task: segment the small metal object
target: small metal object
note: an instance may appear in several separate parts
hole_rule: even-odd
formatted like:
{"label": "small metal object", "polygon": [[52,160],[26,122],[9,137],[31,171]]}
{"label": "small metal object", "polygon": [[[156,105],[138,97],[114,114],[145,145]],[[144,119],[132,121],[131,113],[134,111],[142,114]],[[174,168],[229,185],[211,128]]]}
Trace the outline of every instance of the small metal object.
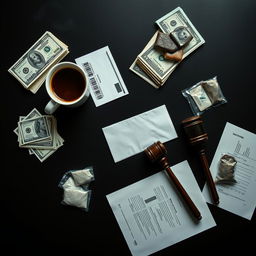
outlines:
{"label": "small metal object", "polygon": [[159,31],[157,37],[157,38],[154,45],[157,49],[158,48],[163,51],[172,52],[170,53],[174,52],[178,50],[178,48],[174,41],[170,38],[169,34],[164,33]]}
{"label": "small metal object", "polygon": [[178,46],[180,48],[184,47],[185,46],[191,41],[193,37],[187,28],[183,26],[179,26],[181,27],[177,27],[174,31],[170,33],[170,36]]}
{"label": "small metal object", "polygon": [[192,116],[182,121],[182,123],[185,133],[190,144],[192,146],[196,149],[197,153],[199,154],[202,165],[207,181],[212,197],[213,200],[215,204],[219,204],[219,197],[212,177],[209,167],[208,161],[206,157],[206,150],[205,152],[206,143],[208,139],[208,135],[205,131],[203,125],[203,120],[202,122],[201,116]]}
{"label": "small metal object", "polygon": [[160,166],[164,169],[165,169],[170,178],[180,193],[195,217],[199,220],[202,218],[201,214],[196,206],[187,193],[171,169],[167,158],[167,151],[163,143],[162,143],[158,141],[146,149],[145,152],[149,159],[153,162],[159,162]]}

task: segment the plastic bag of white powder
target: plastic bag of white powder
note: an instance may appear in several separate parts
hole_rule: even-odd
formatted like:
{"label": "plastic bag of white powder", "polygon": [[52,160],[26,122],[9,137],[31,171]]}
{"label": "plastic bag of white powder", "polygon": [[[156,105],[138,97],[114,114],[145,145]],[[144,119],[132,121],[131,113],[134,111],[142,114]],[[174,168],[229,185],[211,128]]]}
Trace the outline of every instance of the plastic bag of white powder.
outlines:
{"label": "plastic bag of white powder", "polygon": [[88,189],[90,182],[94,180],[94,175],[93,168],[91,167],[87,167],[81,170],[72,170],[65,173],[62,178],[58,186],[64,190],[63,199],[61,203],[65,205],[68,205],[77,207],[86,211],[90,210],[89,209],[89,205],[91,197],[91,190]]}

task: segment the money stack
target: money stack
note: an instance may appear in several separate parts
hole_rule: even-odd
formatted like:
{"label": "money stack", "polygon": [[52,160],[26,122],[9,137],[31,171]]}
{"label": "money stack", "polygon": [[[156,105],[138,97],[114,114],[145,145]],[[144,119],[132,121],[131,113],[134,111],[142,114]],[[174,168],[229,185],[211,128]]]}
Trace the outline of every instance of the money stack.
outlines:
{"label": "money stack", "polygon": [[19,147],[24,148],[28,148],[29,154],[33,154],[42,162],[55,152],[57,149],[63,145],[64,141],[58,133],[57,130],[57,123],[55,118],[51,115],[41,115],[39,111],[35,108],[26,116],[20,116],[19,118],[18,127],[14,131],[18,138]]}
{"label": "money stack", "polygon": [[45,80],[47,72],[50,68],[61,60],[69,53],[68,46],[62,42],[51,33],[47,31],[11,68],[8,71],[22,84],[24,88],[29,90],[35,94],[41,86]]}
{"label": "money stack", "polygon": [[[137,57],[130,67],[131,72],[132,71],[142,78],[154,87],[158,88],[163,85],[174,70],[178,66],[179,62],[175,61],[165,60],[162,52],[154,47],[155,42],[157,37],[158,31],[157,31],[150,40],[145,47]],[[193,25],[184,12],[180,7],[178,7],[172,11],[164,16],[157,20],[156,23],[161,31],[169,34],[174,31],[178,27],[183,26],[187,28],[193,37],[189,44],[184,47],[183,52],[183,56],[182,60],[195,50],[200,46],[205,43],[205,41]]]}

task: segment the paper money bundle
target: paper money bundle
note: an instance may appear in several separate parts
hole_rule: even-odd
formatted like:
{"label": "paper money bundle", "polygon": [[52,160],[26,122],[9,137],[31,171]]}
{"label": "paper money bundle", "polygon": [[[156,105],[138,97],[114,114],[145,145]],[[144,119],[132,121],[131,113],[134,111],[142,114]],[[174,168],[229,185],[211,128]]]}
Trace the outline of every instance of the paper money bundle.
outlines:
{"label": "paper money bundle", "polygon": [[30,154],[33,154],[42,162],[55,152],[58,148],[62,146],[64,141],[58,133],[57,130],[57,123],[55,117],[51,115],[41,115],[39,111],[35,108],[26,116],[20,116],[19,118],[18,127],[14,131],[18,137],[19,147],[24,148],[28,148]]}
{"label": "paper money bundle", "polygon": [[47,31],[11,68],[8,71],[22,84],[24,88],[29,90],[34,93],[36,93],[43,83],[50,68],[61,60],[69,53],[67,45],[62,42],[51,33]]}
{"label": "paper money bundle", "polygon": [[[163,52],[155,48],[154,45],[157,37],[158,31],[157,31],[150,40],[145,47],[132,64],[130,68],[135,73],[153,86],[157,88],[163,85],[171,74],[175,69],[180,62],[175,61],[165,60],[163,56]],[[205,43],[205,41],[193,25],[184,12],[180,7],[178,7],[172,11],[156,21],[156,23],[162,32],[170,34],[172,32],[178,27],[182,26],[187,28],[193,37],[193,39],[183,49],[183,59],[186,57],[200,46]]]}

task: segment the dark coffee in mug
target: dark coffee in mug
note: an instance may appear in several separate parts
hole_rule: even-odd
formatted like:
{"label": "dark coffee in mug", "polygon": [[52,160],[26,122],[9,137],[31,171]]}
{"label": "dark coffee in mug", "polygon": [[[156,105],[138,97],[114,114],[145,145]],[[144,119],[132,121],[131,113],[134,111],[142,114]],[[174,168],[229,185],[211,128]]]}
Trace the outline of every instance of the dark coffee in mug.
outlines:
{"label": "dark coffee in mug", "polygon": [[53,94],[62,101],[69,102],[75,101],[76,100],[80,98],[84,92],[86,87],[86,81],[84,77],[79,71],[74,68],[70,67],[65,67],[55,72],[52,77],[50,83],[50,87]]}

